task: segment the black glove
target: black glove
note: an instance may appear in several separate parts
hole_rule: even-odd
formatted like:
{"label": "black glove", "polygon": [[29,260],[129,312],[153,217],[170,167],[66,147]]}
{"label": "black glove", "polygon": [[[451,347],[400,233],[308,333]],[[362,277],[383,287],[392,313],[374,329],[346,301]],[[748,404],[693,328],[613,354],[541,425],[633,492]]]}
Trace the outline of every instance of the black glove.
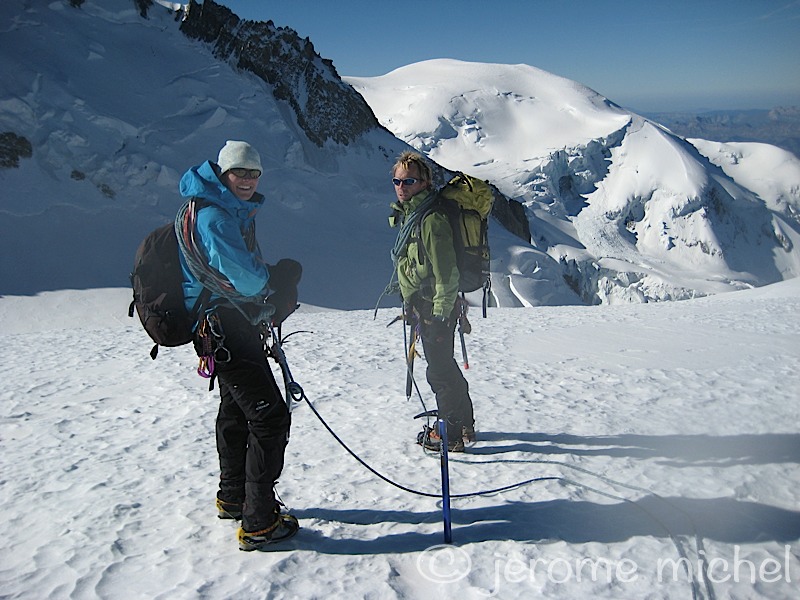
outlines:
{"label": "black glove", "polygon": [[268,267],[270,276],[270,282],[269,284],[272,289],[278,290],[287,285],[297,286],[302,276],[302,267],[300,263],[294,260],[285,258],[280,260],[276,265]]}
{"label": "black glove", "polygon": [[282,259],[275,265],[269,267],[270,278],[269,283],[270,288],[275,290],[267,299],[267,303],[271,304],[275,309],[272,321],[275,326],[279,325],[300,306],[297,302],[298,296],[297,287],[302,275],[302,267],[300,263],[291,259]]}
{"label": "black glove", "polygon": [[274,307],[274,313],[272,316],[272,321],[275,326],[279,325],[299,307],[297,300],[297,291],[295,287],[291,290],[287,289],[275,292],[267,298],[267,302]]}
{"label": "black glove", "polygon": [[438,343],[446,341],[449,337],[453,335],[451,329],[449,321],[445,318],[440,316],[434,316],[430,321],[426,323],[427,335],[430,339]]}

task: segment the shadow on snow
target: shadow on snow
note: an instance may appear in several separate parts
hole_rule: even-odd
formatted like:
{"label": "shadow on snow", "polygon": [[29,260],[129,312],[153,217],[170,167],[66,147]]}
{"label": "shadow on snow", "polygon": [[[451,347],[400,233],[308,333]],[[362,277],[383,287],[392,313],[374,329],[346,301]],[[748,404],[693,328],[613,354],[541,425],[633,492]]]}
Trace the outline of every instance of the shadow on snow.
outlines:
{"label": "shadow on snow", "polygon": [[[800,539],[800,512],[732,498],[697,499],[678,497],[666,498],[632,487],[622,494],[611,479],[599,476],[606,483],[588,482],[584,488],[617,497],[642,496],[636,499],[607,503],[567,500],[553,500],[541,502],[504,502],[495,506],[460,509],[456,498],[452,504],[453,541],[459,545],[492,541],[596,543],[622,542],[634,537],[668,538],[678,536],[695,536],[729,544],[761,543],[771,541],[785,543]],[[628,435],[589,437],[559,434],[480,432],[480,444],[465,454],[451,457],[451,461],[475,464],[514,463],[559,465],[555,461],[543,459],[529,460],[522,458],[474,461],[471,457],[490,457],[511,452],[523,452],[541,455],[569,455],[627,457],[646,459],[661,458],[660,464],[672,467],[722,467],[740,465],[800,462],[800,434],[782,434],[722,436],[654,436]],[[374,539],[328,538],[306,526],[296,538],[295,547],[329,554],[369,554],[417,552],[442,542],[441,530],[434,533],[409,532],[385,535]],[[317,509],[310,508],[291,511],[299,518],[369,526],[377,523],[422,524],[441,523],[442,515],[439,510],[422,512],[377,510]],[[566,486],[584,487],[584,483],[563,475],[561,481]],[[503,445],[483,445],[487,442],[514,442]],[[589,470],[579,466],[578,471],[591,475]]]}

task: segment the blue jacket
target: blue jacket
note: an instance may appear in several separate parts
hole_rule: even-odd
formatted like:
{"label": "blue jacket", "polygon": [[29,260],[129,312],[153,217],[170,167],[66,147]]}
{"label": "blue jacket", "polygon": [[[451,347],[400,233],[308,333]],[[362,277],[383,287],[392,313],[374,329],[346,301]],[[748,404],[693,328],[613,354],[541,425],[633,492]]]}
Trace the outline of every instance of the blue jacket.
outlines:
{"label": "blue jacket", "polygon": [[[223,274],[241,295],[251,297],[260,304],[269,293],[269,271],[261,256],[257,244],[254,251],[248,249],[243,234],[254,220],[258,210],[264,202],[264,196],[256,193],[249,202],[238,198],[219,181],[214,167],[209,160],[201,165],[190,169],[183,176],[180,182],[180,194],[186,198],[197,197],[204,201],[197,214],[195,234],[211,266]],[[184,276],[183,288],[186,308],[192,310],[203,288],[188,268],[184,256],[180,253],[182,268]],[[220,297],[212,294],[210,305],[219,304]]]}

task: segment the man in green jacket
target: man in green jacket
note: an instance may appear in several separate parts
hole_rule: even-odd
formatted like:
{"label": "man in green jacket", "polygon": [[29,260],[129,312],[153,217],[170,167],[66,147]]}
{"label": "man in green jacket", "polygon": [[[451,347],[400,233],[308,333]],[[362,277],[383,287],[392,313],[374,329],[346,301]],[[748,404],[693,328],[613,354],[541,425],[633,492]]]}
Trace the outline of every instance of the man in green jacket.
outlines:
{"label": "man in green jacket", "polygon": [[[458,301],[459,274],[451,226],[447,215],[440,211],[429,211],[432,171],[422,156],[408,150],[399,157],[392,170],[397,202],[392,204],[394,211],[391,221],[393,226],[419,220],[419,225],[413,227],[397,253],[396,269],[406,317],[419,323],[425,357],[428,364],[426,375],[429,384],[436,397],[439,415],[447,424],[448,450],[454,452],[464,452],[464,441],[472,442],[475,438],[473,409],[466,381],[454,357],[454,337],[458,316]],[[417,440],[428,449],[439,450],[441,441],[436,430],[426,428]]]}

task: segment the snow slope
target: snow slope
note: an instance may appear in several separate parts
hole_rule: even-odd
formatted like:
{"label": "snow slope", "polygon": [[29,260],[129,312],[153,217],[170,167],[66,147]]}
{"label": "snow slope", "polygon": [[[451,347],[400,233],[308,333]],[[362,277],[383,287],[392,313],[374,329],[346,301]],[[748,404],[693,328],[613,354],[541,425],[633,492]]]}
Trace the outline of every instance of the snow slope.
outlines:
{"label": "snow slope", "polygon": [[[5,516],[0,527],[0,596],[19,599],[288,598],[610,598],[791,598],[800,574],[800,468],[799,340],[800,279],[756,289],[675,303],[491,309],[486,321],[473,314],[468,376],[476,410],[478,442],[463,455],[451,456],[451,493],[468,494],[534,480],[500,492],[453,499],[453,546],[443,547],[438,457],[425,455],[414,442],[421,403],[405,400],[401,325],[386,326],[395,311],[325,311],[305,306],[287,322],[285,332],[301,331],[284,346],[294,375],[323,419],[373,469],[423,496],[393,487],[361,466],[329,434],[305,403],[295,408],[286,466],[277,490],[303,526],[295,540],[271,553],[243,553],[237,550],[234,524],[216,519],[213,501],[218,477],[213,429],[218,398],[194,372],[196,360],[188,347],[165,350],[152,362],[146,334],[124,315],[128,290],[112,289],[0,297],[4,384],[0,390],[0,494]],[[429,408],[435,401],[421,380],[422,398]]]}

